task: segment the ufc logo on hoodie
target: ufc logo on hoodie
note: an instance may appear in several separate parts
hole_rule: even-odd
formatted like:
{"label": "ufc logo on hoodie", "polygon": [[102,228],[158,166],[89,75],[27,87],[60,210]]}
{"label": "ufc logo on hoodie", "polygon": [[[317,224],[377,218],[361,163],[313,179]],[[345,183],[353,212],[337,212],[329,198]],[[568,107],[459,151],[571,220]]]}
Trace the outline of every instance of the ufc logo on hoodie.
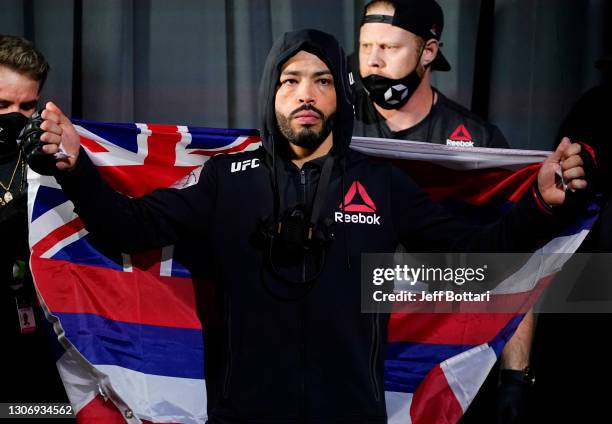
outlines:
{"label": "ufc logo on hoodie", "polygon": [[252,159],[250,159],[239,162],[232,162],[231,165],[231,173],[239,172],[244,171],[250,168],[255,168],[259,167],[260,163],[260,160],[256,158]]}

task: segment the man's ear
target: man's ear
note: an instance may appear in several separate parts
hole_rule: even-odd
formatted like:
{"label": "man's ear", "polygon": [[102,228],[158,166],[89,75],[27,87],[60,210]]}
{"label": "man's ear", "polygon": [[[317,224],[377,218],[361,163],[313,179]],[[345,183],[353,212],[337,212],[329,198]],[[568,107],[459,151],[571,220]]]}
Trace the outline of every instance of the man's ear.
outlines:
{"label": "man's ear", "polygon": [[426,68],[433,62],[436,57],[438,53],[439,47],[439,42],[434,39],[429,39],[425,44],[421,58],[421,65]]}

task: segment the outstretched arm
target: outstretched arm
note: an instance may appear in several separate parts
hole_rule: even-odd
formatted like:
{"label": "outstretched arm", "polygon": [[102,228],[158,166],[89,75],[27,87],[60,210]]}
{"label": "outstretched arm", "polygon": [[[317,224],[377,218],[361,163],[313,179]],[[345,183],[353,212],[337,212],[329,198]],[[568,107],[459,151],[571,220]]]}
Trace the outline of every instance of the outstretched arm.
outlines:
{"label": "outstretched arm", "polygon": [[[537,182],[499,222],[483,227],[458,218],[449,213],[440,205],[434,202],[407,176],[394,168],[391,183],[393,193],[393,220],[400,241],[408,247],[415,246],[426,251],[459,252],[530,252],[542,238],[549,235],[559,223],[553,215],[554,207],[564,204],[566,197],[566,188],[570,190],[584,190],[587,185],[584,176],[583,162],[580,156],[581,146],[565,140],[543,163],[538,173]],[[560,184],[559,172],[562,176],[565,184]]]}
{"label": "outstretched arm", "polygon": [[202,172],[198,184],[182,190],[172,189],[161,189],[141,198],[130,198],[114,191],[100,176],[88,157],[80,146],[80,138],[71,122],[54,103],[48,103],[42,114],[44,121],[40,126],[44,132],[40,139],[47,144],[42,147],[45,153],[51,155],[60,151],[60,145],[67,156],[56,160],[56,167],[60,171],[56,177],[66,194],[75,205],[75,210],[84,222],[88,230],[98,236],[110,241],[124,252],[130,252],[155,248],[175,243],[179,240],[188,237],[204,237],[206,232],[206,223],[210,221],[215,196],[216,174],[211,160]]}

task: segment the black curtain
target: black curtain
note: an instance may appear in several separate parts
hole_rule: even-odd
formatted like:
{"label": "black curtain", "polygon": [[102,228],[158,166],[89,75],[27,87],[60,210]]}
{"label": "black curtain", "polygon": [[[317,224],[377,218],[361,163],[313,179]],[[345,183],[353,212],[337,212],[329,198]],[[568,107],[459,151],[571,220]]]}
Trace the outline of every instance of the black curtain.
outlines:
{"label": "black curtain", "polygon": [[[354,50],[364,0],[178,0],[170,2],[162,0],[1,0],[0,5],[0,32],[21,35],[32,40],[46,55],[53,68],[42,99],[53,99],[72,116],[101,121],[171,123],[220,127],[258,127],[256,106],[258,83],[266,54],[274,39],[287,30],[312,27],[333,33],[349,53]],[[453,67],[451,72],[434,74],[433,83],[442,92],[497,124],[515,148],[549,149],[563,116],[582,92],[601,81],[601,74],[593,68],[594,61],[611,48],[610,20],[612,5],[604,0],[440,0],[446,19],[441,48]]]}

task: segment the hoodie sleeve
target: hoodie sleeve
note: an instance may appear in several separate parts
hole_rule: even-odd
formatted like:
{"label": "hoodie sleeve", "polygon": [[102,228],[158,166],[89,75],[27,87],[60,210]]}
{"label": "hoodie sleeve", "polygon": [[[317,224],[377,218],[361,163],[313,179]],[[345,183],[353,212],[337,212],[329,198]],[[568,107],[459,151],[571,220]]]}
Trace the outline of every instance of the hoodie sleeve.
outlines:
{"label": "hoodie sleeve", "polygon": [[551,235],[555,227],[552,212],[544,205],[539,204],[536,190],[528,190],[512,209],[497,221],[488,225],[478,225],[450,214],[443,206],[431,200],[428,194],[418,187],[414,181],[397,168],[393,168],[391,180],[393,220],[399,239],[405,246],[413,251],[430,252],[532,252],[542,239]]}
{"label": "hoodie sleeve", "polygon": [[104,240],[109,241],[126,253],[151,249],[173,244],[184,238],[191,237],[206,237],[207,227],[214,209],[216,194],[216,172],[212,159],[206,163],[197,184],[183,189],[159,189],[141,198],[130,198],[115,191],[101,178],[95,167],[85,152],[81,150],[77,164],[73,169],[56,177],[64,192],[75,205],[75,211],[83,221],[87,230]]}

